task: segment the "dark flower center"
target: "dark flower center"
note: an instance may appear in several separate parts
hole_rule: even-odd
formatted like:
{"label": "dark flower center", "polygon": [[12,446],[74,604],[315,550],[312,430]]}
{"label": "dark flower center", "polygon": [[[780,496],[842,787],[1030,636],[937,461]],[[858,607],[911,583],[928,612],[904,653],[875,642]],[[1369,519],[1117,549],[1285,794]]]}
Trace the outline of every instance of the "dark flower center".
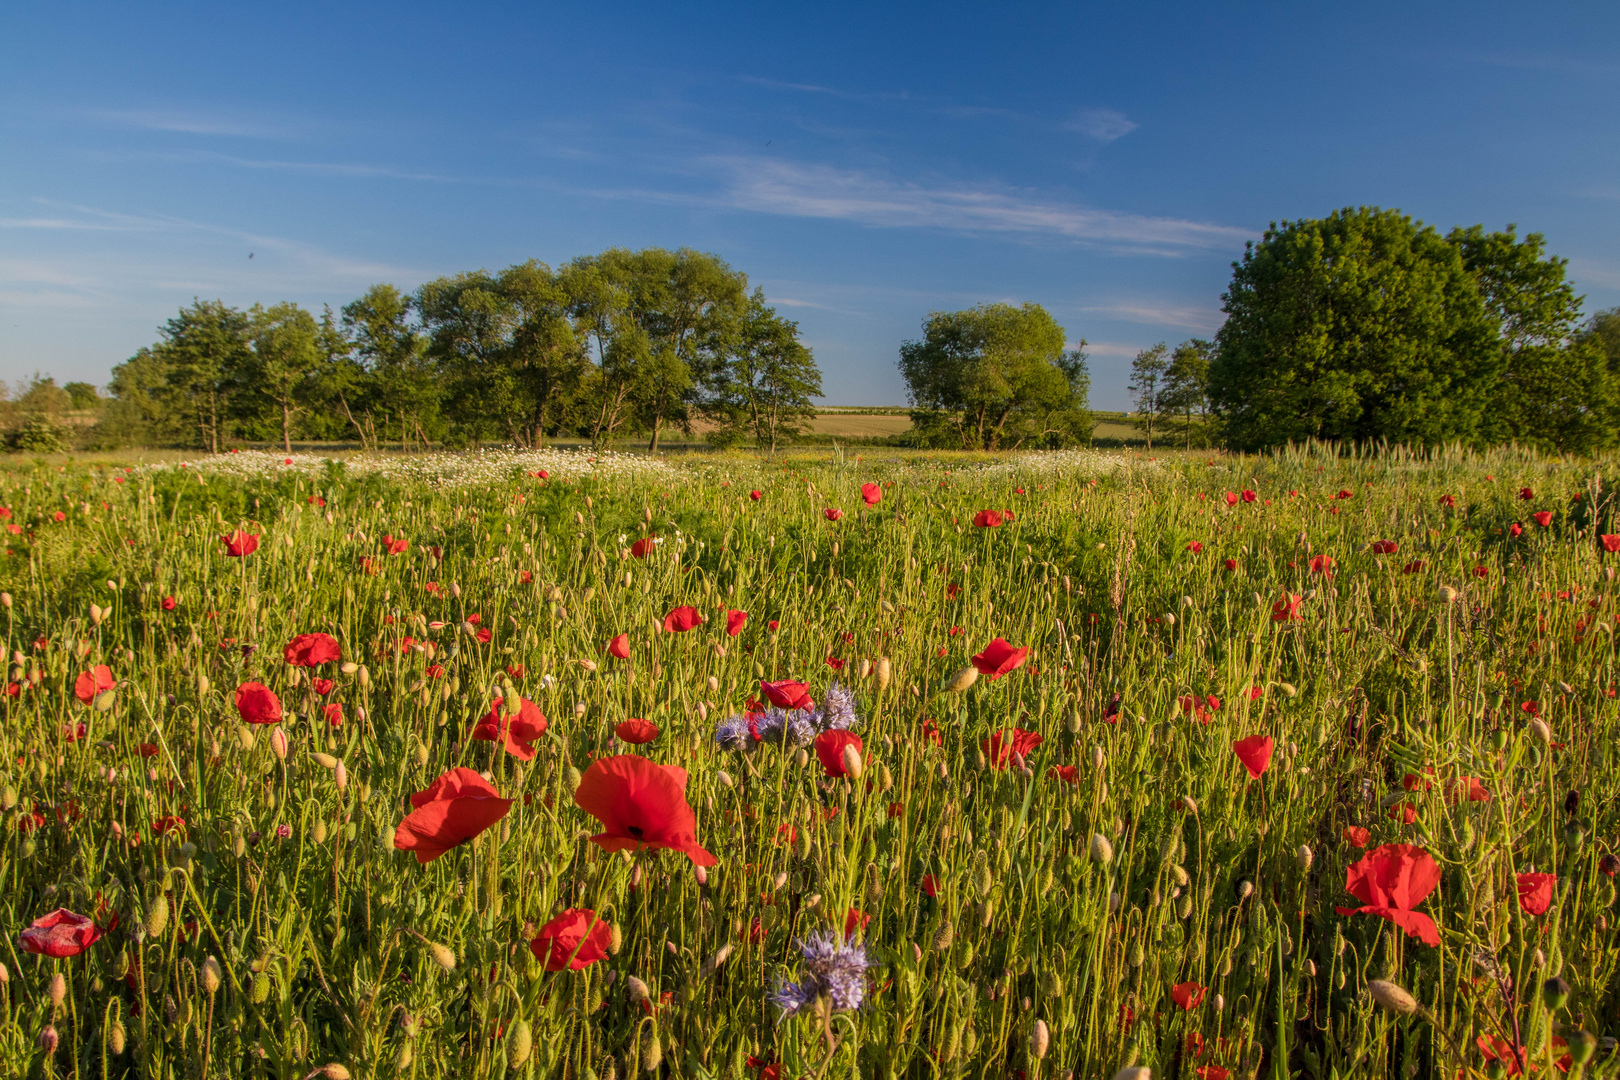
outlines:
{"label": "dark flower center", "polygon": [[639,826],[631,825],[627,827],[627,831],[638,840],[643,839],[644,835],[644,830]]}

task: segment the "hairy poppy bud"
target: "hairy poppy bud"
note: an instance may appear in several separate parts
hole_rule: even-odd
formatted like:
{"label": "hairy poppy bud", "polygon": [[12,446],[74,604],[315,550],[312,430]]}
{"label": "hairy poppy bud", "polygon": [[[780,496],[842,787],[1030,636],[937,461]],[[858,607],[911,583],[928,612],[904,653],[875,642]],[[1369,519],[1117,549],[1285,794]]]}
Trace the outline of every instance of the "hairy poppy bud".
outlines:
{"label": "hairy poppy bud", "polygon": [[532,1029],[527,1020],[516,1023],[508,1039],[508,1064],[513,1069],[518,1069],[528,1060],[532,1047]]}
{"label": "hairy poppy bud", "polygon": [[1296,858],[1302,871],[1309,871],[1313,862],[1313,852],[1309,845],[1301,845],[1296,853]]}
{"label": "hairy poppy bud", "polygon": [[273,751],[278,759],[285,761],[288,751],[288,744],[285,732],[278,726],[273,731],[271,737],[271,746]]}
{"label": "hairy poppy bud", "polygon": [[1442,585],[1438,591],[1438,596],[1442,603],[1449,604],[1456,600],[1458,593],[1454,587],[1447,585]]}
{"label": "hairy poppy bud", "polygon": [[324,1080],[351,1080],[351,1072],[344,1066],[338,1063],[328,1063],[315,1071],[313,1076],[324,1078]]}
{"label": "hairy poppy bud", "polygon": [[65,978],[60,972],[56,972],[52,976],[48,986],[48,996],[53,1006],[60,1007],[65,999],[67,991]]}
{"label": "hairy poppy bud", "polygon": [[0,606],[10,609],[13,605],[13,596],[8,592],[0,592]]}
{"label": "hairy poppy bud", "polygon": [[336,762],[334,769],[334,783],[337,789],[341,792],[347,788],[348,776],[345,764],[341,760]]}
{"label": "hairy poppy bud", "polygon": [[1111,1080],[1151,1080],[1152,1074],[1150,1068],[1138,1066],[1127,1066],[1117,1071]]}
{"label": "hairy poppy bud", "polygon": [[321,752],[315,752],[310,755],[316,763],[327,769],[333,769],[338,763],[337,759],[331,755]]}
{"label": "hairy poppy bud", "polygon": [[956,693],[963,692],[975,684],[979,676],[978,669],[970,665],[960,670],[951,677],[944,687],[945,692]]}
{"label": "hairy poppy bud", "polygon": [[147,935],[154,938],[161,937],[167,927],[170,913],[169,904],[166,894],[160,892],[147,911],[144,922],[144,928]]}
{"label": "hairy poppy bud", "polygon": [[1099,833],[1093,836],[1090,843],[1090,855],[1093,860],[1102,865],[1106,865],[1112,861],[1114,854],[1112,845],[1106,837]]}
{"label": "hairy poppy bud", "polygon": [[1527,725],[1531,734],[1545,745],[1550,745],[1552,738],[1550,729],[1546,723],[1539,718],[1532,718]]}
{"label": "hairy poppy bud", "polygon": [[1094,770],[1101,772],[1105,766],[1106,762],[1105,754],[1101,745],[1095,745],[1092,754],[1092,762]]}
{"label": "hairy poppy bud", "polygon": [[658,1034],[654,1028],[650,1027],[645,1029],[641,1047],[641,1063],[644,1070],[650,1073],[657,1073],[662,1062],[662,1047]]}
{"label": "hairy poppy bud", "polygon": [[446,972],[450,972],[454,970],[457,964],[457,958],[454,952],[446,946],[429,942],[429,949],[435,962]]}
{"label": "hairy poppy bud", "polygon": [[852,779],[857,780],[861,777],[863,770],[863,764],[860,753],[852,743],[844,747],[842,755],[842,763],[845,773]]}
{"label": "hairy poppy bud", "polygon": [[1544,983],[1542,987],[1542,1000],[1545,1007],[1550,1010],[1556,1010],[1562,1008],[1567,1004],[1570,993],[1570,988],[1567,982],[1561,978],[1555,976]]}
{"label": "hairy poppy bud", "polygon": [[734,781],[730,774],[724,770],[718,770],[716,775],[720,783],[728,789],[734,787]]}
{"label": "hairy poppy bud", "polygon": [[1029,1052],[1031,1057],[1037,1060],[1044,1059],[1049,1048],[1049,1035],[1048,1028],[1044,1020],[1037,1018],[1032,1026],[1029,1038]]}
{"label": "hairy poppy bud", "polygon": [[222,970],[218,960],[212,956],[208,956],[205,960],[201,970],[201,982],[206,992],[212,996],[219,988],[222,981]]}
{"label": "hairy poppy bud", "polygon": [[1368,980],[1367,987],[1369,994],[1378,1005],[1395,1013],[1411,1015],[1418,1010],[1418,1002],[1409,992],[1394,983],[1382,980]]}
{"label": "hairy poppy bud", "polygon": [[1276,684],[1286,697],[1290,699],[1295,698],[1298,694],[1297,688],[1292,684],[1285,682],[1281,682]]}
{"label": "hairy poppy bud", "polygon": [[122,1055],[126,1045],[126,1032],[121,1022],[116,1019],[108,1029],[108,1046],[114,1056]]}
{"label": "hairy poppy bud", "polygon": [[891,679],[892,673],[892,666],[889,657],[883,656],[877,660],[874,671],[879,693],[885,691]]}
{"label": "hairy poppy bud", "polygon": [[609,934],[608,951],[610,955],[618,955],[623,946],[623,930],[621,924],[616,922],[611,925]]}
{"label": "hairy poppy bud", "polygon": [[53,1056],[59,1046],[59,1036],[54,1026],[47,1024],[40,1032],[38,1038],[38,1044],[47,1057]]}

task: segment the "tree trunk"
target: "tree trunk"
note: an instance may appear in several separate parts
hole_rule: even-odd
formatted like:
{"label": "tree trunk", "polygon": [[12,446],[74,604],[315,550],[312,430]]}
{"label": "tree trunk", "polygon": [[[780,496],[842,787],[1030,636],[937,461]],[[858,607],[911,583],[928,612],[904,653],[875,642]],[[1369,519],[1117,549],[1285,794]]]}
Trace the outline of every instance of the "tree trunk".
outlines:
{"label": "tree trunk", "polygon": [[284,452],[290,455],[291,451],[290,440],[290,410],[288,402],[284,399],[282,402],[282,428],[283,434]]}
{"label": "tree trunk", "polygon": [[656,453],[658,449],[659,438],[662,415],[662,406],[661,401],[659,406],[656,410],[653,418],[652,433],[649,445],[649,453]]}

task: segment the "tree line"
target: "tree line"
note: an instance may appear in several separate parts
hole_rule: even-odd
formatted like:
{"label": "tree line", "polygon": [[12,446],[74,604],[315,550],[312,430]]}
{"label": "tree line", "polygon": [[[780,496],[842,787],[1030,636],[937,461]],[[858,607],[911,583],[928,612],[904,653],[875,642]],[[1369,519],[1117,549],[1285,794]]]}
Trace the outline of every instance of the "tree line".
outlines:
{"label": "tree line", "polygon": [[293,440],[354,440],[367,449],[495,442],[535,448],[551,437],[583,438],[595,445],[643,435],[652,451],[669,429],[691,434],[698,424],[711,445],[751,443],[771,450],[804,428],[821,387],[821,374],[794,321],[782,317],[745,278],[712,253],[651,248],[639,251],[614,249],[553,268],[532,260],[495,273],[479,271],[431,280],[412,293],[381,283],[341,309],[316,314],[290,302],[242,310],[217,301],[196,300],[160,328],[160,340],[113,369],[103,442],[194,447],[217,453],[233,440],[273,441],[290,450]]}

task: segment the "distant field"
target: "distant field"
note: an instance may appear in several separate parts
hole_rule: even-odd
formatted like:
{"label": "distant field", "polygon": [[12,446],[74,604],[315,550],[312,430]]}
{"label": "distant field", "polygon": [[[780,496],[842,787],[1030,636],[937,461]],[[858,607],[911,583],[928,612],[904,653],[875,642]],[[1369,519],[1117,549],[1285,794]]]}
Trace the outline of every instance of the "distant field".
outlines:
{"label": "distant field", "polygon": [[903,433],[910,430],[912,425],[909,415],[903,413],[874,415],[843,411],[819,412],[810,428],[814,433],[835,436],[860,437],[888,436]]}

